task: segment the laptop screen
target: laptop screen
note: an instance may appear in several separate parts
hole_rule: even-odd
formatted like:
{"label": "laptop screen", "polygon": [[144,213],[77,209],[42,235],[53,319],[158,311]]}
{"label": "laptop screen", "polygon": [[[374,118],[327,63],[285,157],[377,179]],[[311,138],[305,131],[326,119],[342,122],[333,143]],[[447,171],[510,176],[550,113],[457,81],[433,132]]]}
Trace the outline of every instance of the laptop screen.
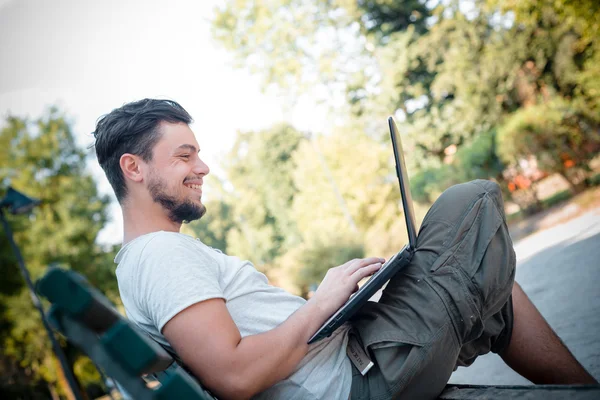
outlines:
{"label": "laptop screen", "polygon": [[417,236],[415,219],[413,205],[403,150],[400,135],[394,120],[393,117],[389,117],[388,120],[391,138],[393,147],[396,166],[396,170],[399,182],[405,217],[409,239],[409,243],[412,248],[416,248],[416,240]]}

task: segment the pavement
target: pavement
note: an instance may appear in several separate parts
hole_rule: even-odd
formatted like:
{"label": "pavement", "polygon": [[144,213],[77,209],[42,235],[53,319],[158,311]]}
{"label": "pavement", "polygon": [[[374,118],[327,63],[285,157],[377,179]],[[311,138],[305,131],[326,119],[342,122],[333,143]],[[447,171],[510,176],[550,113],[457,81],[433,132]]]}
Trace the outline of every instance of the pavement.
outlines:
{"label": "pavement", "polygon": [[[560,218],[561,213],[573,214],[573,210],[561,209],[546,217],[565,222],[557,223],[551,227],[523,237],[514,243],[517,256],[516,279],[544,317],[574,355],[595,378],[600,379],[600,207],[596,207],[570,218]],[[491,353],[480,357],[468,368],[461,367],[451,375],[450,383],[493,385],[526,385],[531,383],[507,367],[499,356]],[[536,227],[541,226],[536,220]]]}

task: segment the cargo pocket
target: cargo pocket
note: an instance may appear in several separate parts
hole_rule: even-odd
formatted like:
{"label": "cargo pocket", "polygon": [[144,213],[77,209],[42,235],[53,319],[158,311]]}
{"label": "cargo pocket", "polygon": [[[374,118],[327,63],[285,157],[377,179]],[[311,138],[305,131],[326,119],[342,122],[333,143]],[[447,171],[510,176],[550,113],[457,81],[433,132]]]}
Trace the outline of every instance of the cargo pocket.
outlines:
{"label": "cargo pocket", "polygon": [[365,348],[373,357],[376,364],[382,372],[386,381],[391,383],[410,378],[420,367],[421,361],[427,357],[427,351],[440,327],[448,323],[448,318],[438,297],[425,282],[416,280],[406,277],[403,287],[403,291],[396,293],[396,300],[393,304],[379,303],[367,304],[365,312],[373,319],[369,321],[362,321],[355,325],[359,333]]}
{"label": "cargo pocket", "polygon": [[[440,327],[431,335],[415,335],[409,332],[400,332],[391,335],[383,334],[367,347],[374,358],[377,366],[378,382],[375,386],[380,388],[380,396],[372,396],[371,398],[383,398],[388,399],[401,394],[407,394],[408,398],[422,398],[421,394],[427,393],[433,386],[440,387],[433,390],[437,393],[442,390],[455,364],[458,350],[452,334],[448,336],[449,321]],[[436,372],[444,370],[448,371],[440,382],[436,383],[436,377],[443,375]],[[420,394],[413,396],[407,393]]]}
{"label": "cargo pocket", "polygon": [[456,236],[459,240],[454,243],[454,250],[452,256],[457,266],[461,268],[468,277],[473,277],[480,267],[481,262],[490,242],[503,222],[503,218],[498,210],[494,201],[486,193],[474,206],[464,219],[459,228]]}
{"label": "cargo pocket", "polygon": [[431,341],[430,336],[416,336],[402,332],[384,332],[371,340],[365,344],[368,349],[378,349],[390,347],[408,345],[421,347],[427,345]]}
{"label": "cargo pocket", "polygon": [[423,346],[430,342],[433,335],[439,326],[440,316],[433,313],[439,314],[439,307],[433,307],[423,303],[421,295],[410,298],[404,298],[400,303],[391,304],[369,302],[359,311],[357,320],[353,321],[353,325],[358,332],[365,348],[381,348],[390,346],[407,344],[417,346]]}
{"label": "cargo pocket", "polygon": [[424,366],[424,364],[428,358],[428,350],[430,347],[431,338],[419,337],[406,333],[398,332],[395,333],[387,332],[376,338],[372,338],[371,343],[365,344],[376,364],[385,384],[387,394],[390,395],[395,392],[408,385]]}
{"label": "cargo pocket", "polygon": [[479,337],[482,333],[484,328],[482,321],[482,295],[480,290],[456,263],[454,257],[450,257],[448,261],[444,267],[439,269],[430,277],[429,281],[434,289],[441,298],[454,326],[457,338],[461,345],[469,342]]}

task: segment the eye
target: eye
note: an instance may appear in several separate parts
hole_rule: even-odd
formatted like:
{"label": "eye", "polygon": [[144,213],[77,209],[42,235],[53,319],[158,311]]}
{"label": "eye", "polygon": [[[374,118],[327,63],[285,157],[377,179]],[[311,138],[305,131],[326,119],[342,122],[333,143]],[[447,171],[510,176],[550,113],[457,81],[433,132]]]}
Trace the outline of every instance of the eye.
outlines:
{"label": "eye", "polygon": [[189,154],[182,154],[184,155],[180,155],[179,157],[184,159],[187,160],[191,157],[190,156]]}

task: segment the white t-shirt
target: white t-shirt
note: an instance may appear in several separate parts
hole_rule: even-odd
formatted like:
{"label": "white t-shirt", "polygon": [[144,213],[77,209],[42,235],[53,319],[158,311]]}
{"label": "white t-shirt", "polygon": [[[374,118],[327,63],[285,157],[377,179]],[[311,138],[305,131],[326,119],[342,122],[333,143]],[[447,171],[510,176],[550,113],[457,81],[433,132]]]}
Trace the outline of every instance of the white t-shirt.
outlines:
{"label": "white t-shirt", "polygon": [[[255,269],[251,263],[222,253],[189,236],[178,233],[160,231],[139,237],[123,246],[115,258],[118,265],[116,272],[120,294],[128,318],[160,343],[171,348],[160,331],[172,317],[193,304],[212,298],[225,298],[227,308],[243,337],[261,333],[277,327],[306,302],[303,298],[289,294],[282,289],[269,285],[266,276]],[[352,378],[351,365],[346,353],[348,338],[348,326],[343,326],[330,337],[311,345],[308,353],[290,376],[254,398],[261,399],[348,399]]]}

